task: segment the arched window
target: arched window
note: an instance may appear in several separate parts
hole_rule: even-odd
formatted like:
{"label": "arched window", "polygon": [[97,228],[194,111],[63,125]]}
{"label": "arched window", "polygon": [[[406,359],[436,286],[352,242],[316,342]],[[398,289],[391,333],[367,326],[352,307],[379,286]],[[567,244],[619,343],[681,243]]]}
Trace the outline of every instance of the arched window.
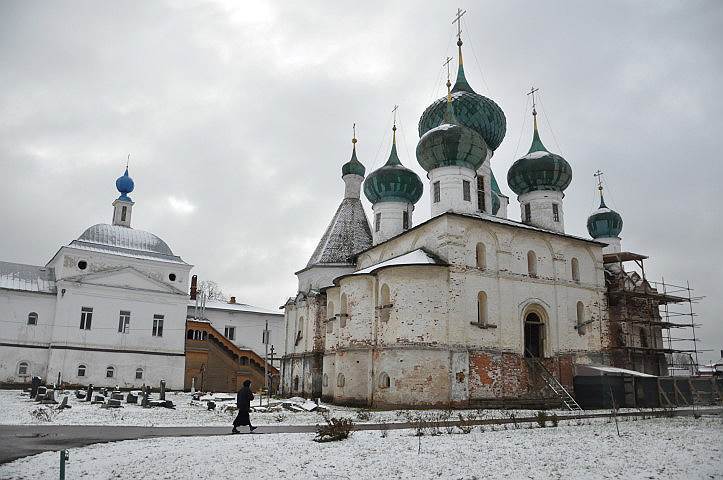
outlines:
{"label": "arched window", "polygon": [[187,335],[187,339],[193,339],[194,337],[194,331],[192,330],[188,330]]}
{"label": "arched window", "polygon": [[343,374],[339,373],[337,377],[337,387],[344,387],[345,383],[345,378]]}
{"label": "arched window", "polygon": [[29,372],[29,363],[24,361],[21,361],[18,365],[17,371],[19,376],[25,376],[29,375],[28,370]]}
{"label": "arched window", "polygon": [[325,372],[325,374],[323,374],[323,387],[328,387],[328,376]]}
{"label": "arched window", "polygon": [[135,379],[138,380],[142,380],[144,371],[142,367],[141,369],[140,367],[136,369],[135,375]]}
{"label": "arched window", "polygon": [[483,270],[486,269],[486,248],[484,243],[477,243],[476,248],[476,267]]}
{"label": "arched window", "polygon": [[243,366],[244,366],[248,365],[249,361],[248,357],[242,356],[239,359],[239,364]]}
{"label": "arched window", "polygon": [[106,377],[109,378],[113,378],[114,376],[115,370],[113,366],[108,366],[106,370]]}
{"label": "arched window", "polygon": [[639,334],[640,338],[640,346],[643,348],[648,348],[649,346],[648,342],[647,333],[645,329],[644,328],[640,328]]}
{"label": "arched window", "polygon": [[304,318],[303,316],[298,318],[297,325],[297,331],[295,341],[295,345],[299,345],[299,344],[303,337],[304,325]]}
{"label": "arched window", "polygon": [[327,312],[327,318],[329,319],[333,319],[335,316],[334,303],[330,301],[329,303],[328,301]]}
{"label": "arched window", "polygon": [[391,301],[390,294],[390,290],[387,284],[383,284],[381,288],[378,307],[379,311],[380,321],[384,322],[388,322],[390,317]]}
{"label": "arched window", "polygon": [[87,369],[86,365],[82,364],[80,364],[77,369],[77,376],[80,377],[85,377],[86,375],[86,369]]}
{"label": "arched window", "polygon": [[208,336],[208,333],[206,331],[202,331],[204,332],[201,332],[201,339],[203,340],[207,340]]}
{"label": "arched window", "polygon": [[582,301],[578,301],[576,307],[576,312],[578,332],[580,334],[584,334],[584,326],[585,322],[584,309],[584,305]]}
{"label": "arched window", "polygon": [[299,389],[299,377],[297,376],[295,376],[293,380],[293,390],[295,390],[295,391]]}
{"label": "arched window", "polygon": [[477,298],[478,302],[478,319],[477,321],[479,325],[486,325],[488,321],[487,314],[487,297],[486,292],[480,291]]}
{"label": "arched window", "polygon": [[573,257],[571,261],[571,270],[572,280],[576,282],[580,282],[579,263],[578,259]]}
{"label": "arched window", "polygon": [[28,315],[27,321],[27,325],[37,325],[38,319],[38,314],[35,312],[30,312]]}
{"label": "arched window", "polygon": [[528,273],[530,277],[537,277],[537,257],[534,251],[530,250],[527,254]]}
{"label": "arched window", "polygon": [[342,294],[340,300],[340,327],[345,327],[348,316],[348,303],[346,294]]}
{"label": "arched window", "polygon": [[388,374],[384,372],[383,371],[380,375],[379,380],[379,387],[383,389],[391,387],[390,386],[390,378]]}

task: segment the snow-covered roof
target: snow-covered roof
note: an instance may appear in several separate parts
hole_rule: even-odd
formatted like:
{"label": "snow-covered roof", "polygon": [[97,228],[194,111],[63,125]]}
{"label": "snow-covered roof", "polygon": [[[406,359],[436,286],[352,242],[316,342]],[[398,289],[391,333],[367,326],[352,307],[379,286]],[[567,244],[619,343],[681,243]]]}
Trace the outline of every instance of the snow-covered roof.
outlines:
{"label": "snow-covered roof", "polygon": [[421,248],[378,263],[349,274],[340,276],[333,280],[336,285],[338,280],[342,278],[356,275],[371,274],[380,269],[395,266],[433,265],[443,266],[448,264],[443,262],[433,255]]}
{"label": "snow-covered roof", "polygon": [[613,374],[616,375],[627,375],[641,377],[654,377],[656,376],[636,371],[608,366],[586,365],[578,365],[576,368],[576,374],[581,375],[592,375],[597,376]]}
{"label": "snow-covered roof", "polygon": [[69,246],[77,249],[107,253],[117,255],[175,263],[186,263],[178,256],[174,255],[169,246],[160,238],[149,232],[118,225],[98,224],[87,228],[78,239],[71,242]]}
{"label": "snow-covered roof", "polygon": [[362,274],[367,274],[384,267],[406,265],[426,265],[430,264],[435,265],[445,265],[443,263],[427,252],[420,248],[405,254],[386,260],[357,271],[351,275]]}
{"label": "snow-covered roof", "polygon": [[338,208],[335,214],[307,264],[307,268],[319,264],[349,264],[349,258],[359,252],[368,248],[372,245],[372,237],[369,224],[360,199],[356,198],[344,198]]}
{"label": "snow-covered roof", "polygon": [[0,288],[5,289],[26,291],[53,294],[57,292],[55,279],[54,268],[48,267],[29,265],[0,261]]}
{"label": "snow-covered roof", "polygon": [[[274,310],[242,303],[231,303],[215,300],[207,300],[205,306],[206,309],[213,310],[220,310],[240,312],[245,312],[267,314],[281,316],[284,314]],[[196,305],[196,300],[189,300],[188,307],[189,312],[192,312]],[[201,306],[199,302],[199,309]]]}

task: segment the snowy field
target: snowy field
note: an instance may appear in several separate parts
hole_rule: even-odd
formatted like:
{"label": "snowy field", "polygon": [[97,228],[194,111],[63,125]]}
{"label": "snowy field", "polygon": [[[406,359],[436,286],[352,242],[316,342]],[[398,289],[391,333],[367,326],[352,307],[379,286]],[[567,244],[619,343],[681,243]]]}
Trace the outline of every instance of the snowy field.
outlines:
{"label": "snowy field", "polygon": [[[216,409],[209,411],[205,402],[192,401],[191,394],[182,392],[169,392],[165,398],[174,402],[176,409],[157,408],[143,408],[139,405],[123,403],[123,408],[115,409],[105,409],[98,405],[77,400],[71,391],[69,398],[70,409],[59,411],[56,405],[40,405],[18,390],[0,390],[0,424],[85,425],[171,426],[229,426],[235,416],[235,411],[225,411],[227,406],[235,407],[235,400],[217,402]],[[315,412],[294,412],[282,409],[275,412],[257,412],[251,413],[252,422],[256,425],[312,425],[325,422],[322,415]],[[366,411],[353,408],[325,405],[331,416],[352,418],[357,423],[397,422],[404,421],[404,411]],[[472,410],[460,412],[466,415],[477,415],[481,418],[509,418],[511,411],[487,410],[480,412]],[[518,410],[513,413],[518,417],[535,415],[535,411],[525,410]],[[425,411],[425,415],[434,415],[435,411]],[[259,401],[253,401],[252,405],[257,406]],[[560,410],[559,415],[566,414]],[[461,413],[455,410],[454,415]],[[235,398],[233,394],[228,398]]]}
{"label": "snowy field", "polygon": [[[723,425],[720,417],[680,418],[621,421],[619,438],[613,423],[600,420],[554,427],[511,430],[476,427],[470,435],[460,433],[415,437],[412,430],[390,431],[385,439],[380,432],[356,432],[346,441],[320,444],[312,441],[312,434],[279,434],[137,440],[92,446],[70,450],[70,462],[67,466],[67,478],[93,480],[128,478],[180,479],[184,478],[207,479],[244,478],[277,480],[281,478],[354,479],[372,479],[385,478],[418,479],[436,478],[463,479],[501,478],[508,479],[723,479]],[[58,478],[58,452],[47,452],[0,466],[0,479],[16,479]]]}

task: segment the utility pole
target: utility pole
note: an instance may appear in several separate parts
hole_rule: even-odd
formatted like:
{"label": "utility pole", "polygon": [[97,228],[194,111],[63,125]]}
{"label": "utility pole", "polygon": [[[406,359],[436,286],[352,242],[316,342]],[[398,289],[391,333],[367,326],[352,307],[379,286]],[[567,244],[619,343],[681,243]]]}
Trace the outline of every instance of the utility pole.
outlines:
{"label": "utility pole", "polygon": [[265,346],[264,379],[266,390],[267,395],[270,395],[269,391],[268,372],[268,360],[269,348],[268,350],[269,343],[269,339],[268,320],[266,320],[262,339]]}

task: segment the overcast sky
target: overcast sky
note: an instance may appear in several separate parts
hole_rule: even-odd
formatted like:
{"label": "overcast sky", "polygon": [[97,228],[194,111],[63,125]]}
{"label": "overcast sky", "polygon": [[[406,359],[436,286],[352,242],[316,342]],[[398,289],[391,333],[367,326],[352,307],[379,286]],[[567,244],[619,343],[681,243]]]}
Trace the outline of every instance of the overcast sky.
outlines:
{"label": "overcast sky", "polygon": [[[357,123],[359,157],[369,172],[384,162],[390,149],[391,107],[399,104],[401,161],[425,178],[414,157],[417,121],[426,106],[444,93],[443,59],[455,55],[453,16],[458,4],[439,2],[220,2],[184,1],[52,2],[0,1],[0,219],[0,259],[42,265],[92,223],[110,223],[115,182],[131,153],[130,172],[135,181],[133,226],[159,235],[205,279],[213,279],[240,301],[275,308],[297,291],[294,273],[306,263],[344,193],[339,169],[351,154],[351,123]],[[510,218],[519,219],[518,203],[506,183],[507,168],[530,147],[531,129],[527,91],[532,84],[541,89],[541,135],[548,149],[561,153],[573,167],[573,180],[565,195],[566,232],[587,237],[585,221],[597,204],[593,171],[603,169],[609,187],[606,202],[624,216],[623,249],[651,256],[645,268],[650,279],[690,283],[705,298],[697,307],[704,347],[715,350],[701,356],[712,359],[723,346],[723,265],[720,196],[723,99],[723,1],[571,1],[557,2],[458,2],[466,11],[463,36],[467,78],[476,91],[497,101],[507,116],[507,135],[491,162],[503,192],[511,196]],[[429,197],[427,191],[415,209],[415,224],[429,218]]]}

